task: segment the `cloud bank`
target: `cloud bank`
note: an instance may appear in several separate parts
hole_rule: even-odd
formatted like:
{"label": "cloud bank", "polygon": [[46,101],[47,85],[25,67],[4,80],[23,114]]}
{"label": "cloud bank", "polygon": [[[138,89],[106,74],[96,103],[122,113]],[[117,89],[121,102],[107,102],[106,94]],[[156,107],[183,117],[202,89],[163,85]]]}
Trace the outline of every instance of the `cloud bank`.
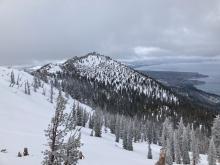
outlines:
{"label": "cloud bank", "polygon": [[214,0],[210,1],[204,0],[186,0],[182,1],[170,0],[139,0],[135,1],[131,0],[42,0],[0,0],[0,64],[16,64],[27,63],[33,61],[60,59],[83,55],[91,51],[96,51],[114,58],[131,60],[152,59],[197,59],[219,59],[220,53],[220,0]]}

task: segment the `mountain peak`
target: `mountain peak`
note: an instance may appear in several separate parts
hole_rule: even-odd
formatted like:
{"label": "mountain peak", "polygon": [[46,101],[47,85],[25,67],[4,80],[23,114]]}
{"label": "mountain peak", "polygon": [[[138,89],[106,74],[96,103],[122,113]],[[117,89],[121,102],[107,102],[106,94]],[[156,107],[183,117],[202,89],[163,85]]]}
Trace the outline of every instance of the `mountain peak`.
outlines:
{"label": "mountain peak", "polygon": [[177,97],[168,89],[167,89],[159,83],[151,78],[138,72],[131,68],[123,64],[108,57],[95,52],[93,52],[81,57],[76,57],[66,61],[65,63],[59,65],[55,65],[49,68],[43,68],[37,71],[44,73],[61,74],[65,73],[87,79],[90,81],[95,82],[101,84],[105,86],[112,86],[112,88],[115,92],[119,93],[123,91],[130,92],[132,91],[148,98],[152,98],[156,100],[160,100],[162,102],[174,103],[178,103]]}

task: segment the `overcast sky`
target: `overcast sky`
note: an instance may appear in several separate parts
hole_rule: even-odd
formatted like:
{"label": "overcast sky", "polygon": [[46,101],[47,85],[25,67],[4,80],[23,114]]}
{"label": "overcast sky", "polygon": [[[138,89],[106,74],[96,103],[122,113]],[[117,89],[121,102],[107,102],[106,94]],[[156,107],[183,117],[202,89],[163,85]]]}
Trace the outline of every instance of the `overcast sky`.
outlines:
{"label": "overcast sky", "polygon": [[91,51],[97,51],[101,53],[118,59],[135,60],[153,60],[162,59],[199,60],[203,59],[210,60],[220,60],[220,0],[0,0],[0,64],[17,64],[48,60],[60,59],[83,55]]}

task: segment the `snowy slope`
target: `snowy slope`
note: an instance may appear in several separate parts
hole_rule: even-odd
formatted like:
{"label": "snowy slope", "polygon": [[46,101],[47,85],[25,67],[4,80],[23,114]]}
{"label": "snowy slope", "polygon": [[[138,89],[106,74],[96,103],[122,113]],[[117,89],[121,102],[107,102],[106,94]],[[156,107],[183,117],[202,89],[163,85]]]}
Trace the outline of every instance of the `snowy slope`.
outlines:
{"label": "snowy slope", "polygon": [[[40,165],[43,157],[41,151],[43,151],[46,140],[43,130],[47,128],[48,123],[49,123],[53,113],[54,105],[48,101],[49,86],[45,85],[47,91],[46,96],[42,96],[42,91],[40,88],[35,94],[32,89],[31,96],[24,94],[24,86],[19,87],[15,85],[14,87],[9,87],[9,81],[10,73],[12,69],[8,68],[0,67],[0,149],[7,148],[7,153],[0,153],[0,165]],[[152,146],[153,156],[153,160],[147,160],[146,156],[147,154],[147,144],[143,143],[138,143],[134,144],[134,150],[133,152],[122,150],[122,145],[114,143],[115,137],[109,133],[104,133],[102,138],[91,137],[90,134],[91,130],[87,128],[82,128],[82,141],[83,145],[81,149],[86,159],[79,161],[79,165],[122,165],[120,164],[132,165],[136,164],[141,165],[154,165],[157,159],[158,159],[160,147],[154,145]],[[15,76],[20,75],[22,82],[27,81],[32,82],[33,77],[30,75],[22,71],[14,70]],[[19,158],[17,156],[18,151],[22,152],[24,147],[28,147],[31,156]],[[74,100],[70,99],[68,101],[67,110],[70,108]],[[205,156],[201,156],[204,160],[200,165],[206,165]],[[86,105],[80,104],[83,106],[89,111],[93,110]]]}
{"label": "snowy slope", "polygon": [[[19,164],[26,165],[39,165],[42,160],[42,156],[41,152],[44,148],[44,144],[46,144],[46,139],[44,136],[44,131],[49,123],[53,113],[55,105],[51,104],[48,100],[49,96],[49,87],[45,85],[48,95],[44,96],[42,94],[42,90],[40,89],[35,93],[32,89],[31,96],[24,94],[24,87],[19,87],[15,85],[14,87],[9,87],[9,80],[11,69],[0,67],[0,149],[7,149],[8,153],[0,153],[0,165],[13,165]],[[16,78],[19,74],[21,78],[21,83],[27,80],[31,83],[34,78],[32,76],[22,71],[13,70]],[[23,152],[23,147],[28,147],[30,153],[30,157],[24,158],[16,158],[18,151]],[[74,100],[70,99],[68,101],[67,109],[71,109],[70,108]],[[85,107],[89,110],[91,110],[90,108],[84,105],[80,105]]]}

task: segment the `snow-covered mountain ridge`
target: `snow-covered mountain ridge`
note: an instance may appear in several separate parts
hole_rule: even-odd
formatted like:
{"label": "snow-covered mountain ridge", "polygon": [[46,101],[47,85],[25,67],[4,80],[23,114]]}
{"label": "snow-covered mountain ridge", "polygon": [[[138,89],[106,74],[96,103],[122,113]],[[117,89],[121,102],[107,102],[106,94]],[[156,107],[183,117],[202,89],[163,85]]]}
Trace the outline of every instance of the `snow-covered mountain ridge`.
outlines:
{"label": "snow-covered mountain ridge", "polygon": [[99,83],[103,83],[105,85],[109,85],[113,86],[116,92],[120,92],[123,90],[129,91],[133,91],[137,93],[142,94],[147,97],[152,97],[150,98],[158,99],[163,102],[178,103],[178,99],[172,92],[156,81],[151,78],[140,73],[123,64],[108,57],[95,53],[90,53],[85,56],[81,57],[75,57],[66,61],[66,62],[60,64],[56,63],[52,63],[44,66],[40,69],[38,71],[42,73],[55,74],[61,72],[71,72],[73,71],[80,76]]}

